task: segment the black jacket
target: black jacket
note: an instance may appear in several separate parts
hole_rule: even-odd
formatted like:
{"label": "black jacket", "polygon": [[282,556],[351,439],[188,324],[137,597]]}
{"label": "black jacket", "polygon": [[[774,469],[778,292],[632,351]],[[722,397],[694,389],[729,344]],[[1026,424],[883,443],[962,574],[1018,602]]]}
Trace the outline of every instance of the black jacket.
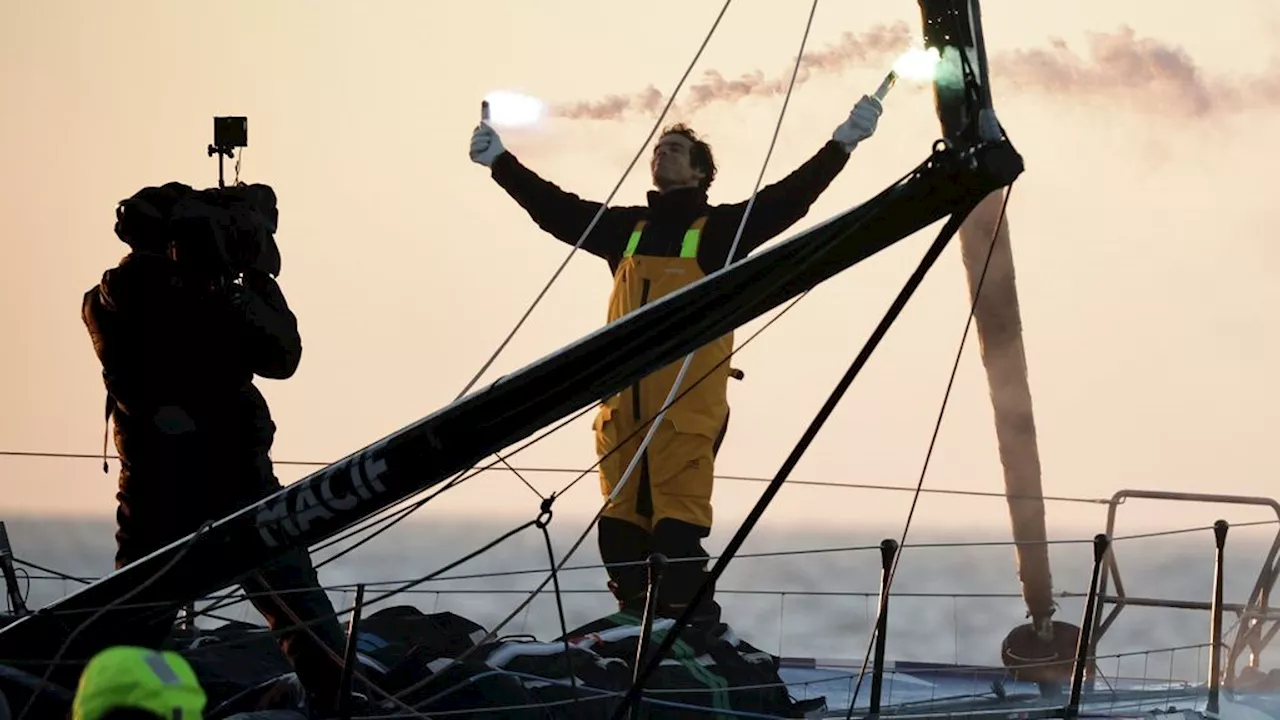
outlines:
{"label": "black jacket", "polygon": [[[696,218],[704,213],[709,217],[703,230],[698,261],[705,274],[723,269],[748,201],[710,206],[705,191],[691,188],[662,193],[648,192],[648,206],[612,207],[604,212],[581,248],[608,261],[611,271],[615,270],[638,219],[648,220],[636,254],[678,256],[682,235]],[[850,155],[832,140],[790,175],[758,191],[733,259],[738,260],[797,223],[845,166]],[[513,154],[507,151],[495,159],[490,171],[494,180],[521,205],[540,228],[569,245],[575,244],[602,204],[585,200],[543,179],[519,162]]]}
{"label": "black jacket", "polygon": [[[118,266],[105,272],[100,283],[83,294],[82,317],[102,366],[109,410],[115,423],[115,443],[122,460],[121,490],[136,493],[214,492],[244,498],[261,495],[263,484],[276,484],[265,460],[276,430],[265,400],[253,383],[254,376],[282,379],[292,376],[301,359],[301,341],[296,321],[275,281],[265,273],[247,273],[244,286],[232,285],[227,290],[211,291],[194,287],[169,257],[135,252],[125,257]],[[155,423],[158,411],[178,407],[194,423],[194,432],[166,433]]]}

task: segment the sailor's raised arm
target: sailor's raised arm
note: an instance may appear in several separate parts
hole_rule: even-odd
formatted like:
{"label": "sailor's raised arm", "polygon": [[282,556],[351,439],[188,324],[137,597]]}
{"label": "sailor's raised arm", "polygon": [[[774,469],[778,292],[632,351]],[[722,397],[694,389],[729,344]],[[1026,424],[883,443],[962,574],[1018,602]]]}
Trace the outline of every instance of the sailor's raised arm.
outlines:
{"label": "sailor's raised arm", "polygon": [[[506,150],[497,132],[486,123],[480,123],[473,133],[469,155],[473,161],[490,169],[491,176],[529,215],[540,228],[554,237],[570,245],[575,245],[601,207],[601,203],[585,200],[542,178],[521,163],[510,151]],[[608,210],[580,247],[592,254],[603,257],[617,255],[620,248],[611,247],[610,234],[602,231],[602,225],[609,215]]]}
{"label": "sailor's raised arm", "polygon": [[[835,129],[831,139],[816,154],[786,177],[761,189],[757,194],[735,253],[735,259],[742,258],[769,240],[781,234],[805,216],[811,207],[845,166],[853,149],[861,142],[874,135],[882,109],[880,102],[873,96],[863,96],[856,104],[844,122]],[[732,206],[740,212],[746,212],[748,199]]]}

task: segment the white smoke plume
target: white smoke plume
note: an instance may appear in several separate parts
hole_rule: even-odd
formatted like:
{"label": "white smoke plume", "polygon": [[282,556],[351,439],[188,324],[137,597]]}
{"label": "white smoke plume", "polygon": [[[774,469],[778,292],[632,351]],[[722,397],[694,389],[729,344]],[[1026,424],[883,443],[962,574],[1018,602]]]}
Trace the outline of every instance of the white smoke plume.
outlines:
{"label": "white smoke plume", "polygon": [[[884,67],[908,48],[916,35],[904,21],[889,25],[880,25],[861,33],[845,32],[839,41],[820,50],[807,52],[802,55],[796,82],[797,87],[810,79],[815,73],[836,74],[844,70],[859,66]],[[794,61],[793,57],[786,71],[767,79],[763,71],[757,70],[732,79],[715,70],[704,71],[700,81],[684,86],[682,94],[684,102],[675,104],[684,115],[715,103],[731,103],[749,97],[765,97],[785,94]],[[610,95],[600,100],[569,103],[553,107],[550,115],[578,119],[614,120],[637,114],[656,117],[668,100],[661,91],[651,85],[644,90],[630,95]]]}
{"label": "white smoke plume", "polygon": [[1280,65],[1260,72],[1228,77],[1209,77],[1184,48],[1152,38],[1140,37],[1131,27],[1123,26],[1114,32],[1090,33],[1087,40],[1087,58],[1077,54],[1062,40],[1052,40],[1049,47],[1006,52],[991,60],[992,83],[998,93],[1005,89],[1015,92],[1048,92],[1056,94],[1101,96],[1116,102],[1161,113],[1178,112],[1196,117],[1280,105]]}
{"label": "white smoke plume", "polygon": [[[1140,37],[1132,27],[1122,26],[1114,32],[1098,32],[1087,35],[1085,54],[1076,52],[1062,39],[1051,39],[1046,47],[999,52],[990,58],[990,72],[997,97],[1038,92],[1055,96],[1093,96],[1107,99],[1118,105],[1159,113],[1198,117],[1280,105],[1280,61],[1267,70],[1229,77],[1208,77],[1184,48],[1152,38]],[[834,75],[856,68],[887,69],[896,57],[916,42],[919,34],[902,21],[860,33],[846,32],[838,42],[804,54],[796,80],[797,87],[817,75]],[[704,71],[699,81],[687,86],[673,109],[684,116],[712,104],[733,103],[748,97],[765,97],[785,94],[791,67],[768,78],[760,69],[730,80],[717,70]],[[666,103],[666,96],[651,85],[641,92],[552,106],[552,116],[580,119],[614,120],[636,115],[655,117]]]}

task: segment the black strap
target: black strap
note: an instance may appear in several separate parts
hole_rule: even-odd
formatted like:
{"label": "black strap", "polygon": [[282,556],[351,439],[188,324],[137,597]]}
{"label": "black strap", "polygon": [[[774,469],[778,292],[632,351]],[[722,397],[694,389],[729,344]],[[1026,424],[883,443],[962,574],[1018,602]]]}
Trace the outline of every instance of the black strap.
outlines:
{"label": "black strap", "polygon": [[107,456],[108,448],[109,427],[113,412],[116,407],[116,401],[110,393],[107,393],[106,397],[104,417],[104,424],[103,447],[102,455],[103,459],[103,471],[106,475],[109,471]]}

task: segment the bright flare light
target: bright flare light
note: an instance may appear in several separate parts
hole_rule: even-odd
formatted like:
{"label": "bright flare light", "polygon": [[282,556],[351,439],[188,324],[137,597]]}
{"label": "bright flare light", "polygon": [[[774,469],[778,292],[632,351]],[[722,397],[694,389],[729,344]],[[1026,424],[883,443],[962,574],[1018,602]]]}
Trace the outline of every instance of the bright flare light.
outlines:
{"label": "bright flare light", "polygon": [[940,61],[940,52],[935,48],[924,49],[916,48],[907,51],[896,60],[891,71],[887,74],[874,95],[882,102],[899,78],[920,82],[927,82],[934,78],[936,67]]}
{"label": "bright flare light", "polygon": [[488,107],[488,122],[495,127],[525,127],[537,124],[545,114],[545,104],[538,98],[510,91],[495,91],[487,94],[484,99]]}
{"label": "bright flare light", "polygon": [[900,78],[922,82],[933,80],[936,66],[940,61],[940,53],[935,47],[926,49],[913,49],[906,52],[895,61],[893,70]]}

